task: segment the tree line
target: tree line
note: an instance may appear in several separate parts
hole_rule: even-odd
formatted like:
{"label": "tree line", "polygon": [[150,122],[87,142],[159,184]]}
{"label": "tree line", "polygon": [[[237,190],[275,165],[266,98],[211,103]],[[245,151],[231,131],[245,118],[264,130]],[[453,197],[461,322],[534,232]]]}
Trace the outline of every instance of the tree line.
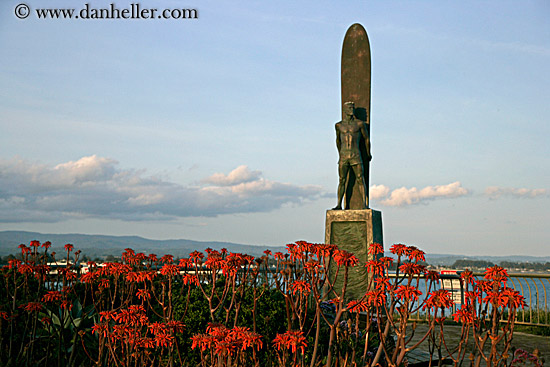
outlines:
{"label": "tree line", "polygon": [[[501,261],[498,265],[502,267],[506,269],[518,269],[525,270],[542,271],[546,271],[550,270],[550,262],[523,262],[505,261]],[[468,259],[459,259],[461,260],[456,260],[452,266],[454,268],[466,268],[470,269],[475,268],[481,268],[483,269],[497,265],[492,262],[484,260]]]}

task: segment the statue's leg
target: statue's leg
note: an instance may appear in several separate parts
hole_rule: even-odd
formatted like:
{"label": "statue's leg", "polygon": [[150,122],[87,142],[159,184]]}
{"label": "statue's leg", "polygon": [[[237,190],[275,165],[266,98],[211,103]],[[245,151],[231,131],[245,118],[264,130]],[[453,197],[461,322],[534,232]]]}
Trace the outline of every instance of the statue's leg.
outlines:
{"label": "statue's leg", "polygon": [[368,204],[368,199],[366,195],[366,190],[365,181],[363,175],[363,168],[361,164],[357,164],[352,166],[355,174],[356,176],[356,181],[359,186],[359,190],[362,197],[363,204],[363,208],[368,208],[369,202]]}
{"label": "statue's leg", "polygon": [[340,210],[342,209],[342,205],[341,205],[345,191],[346,182],[347,176],[349,169],[349,164],[339,163],[339,176],[338,195],[338,199],[337,206],[332,210]]}

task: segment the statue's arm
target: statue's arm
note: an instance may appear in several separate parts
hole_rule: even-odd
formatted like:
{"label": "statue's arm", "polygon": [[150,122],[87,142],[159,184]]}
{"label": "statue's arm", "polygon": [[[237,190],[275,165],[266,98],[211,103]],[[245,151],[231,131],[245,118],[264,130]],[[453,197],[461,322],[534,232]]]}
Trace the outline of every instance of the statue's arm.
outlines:
{"label": "statue's arm", "polygon": [[340,134],[339,123],[337,123],[335,124],[336,136],[336,144],[338,151],[340,151],[341,143]]}
{"label": "statue's arm", "polygon": [[366,151],[367,153],[367,157],[369,161],[372,159],[371,150],[370,137],[365,123],[361,121],[361,132],[364,139]]}

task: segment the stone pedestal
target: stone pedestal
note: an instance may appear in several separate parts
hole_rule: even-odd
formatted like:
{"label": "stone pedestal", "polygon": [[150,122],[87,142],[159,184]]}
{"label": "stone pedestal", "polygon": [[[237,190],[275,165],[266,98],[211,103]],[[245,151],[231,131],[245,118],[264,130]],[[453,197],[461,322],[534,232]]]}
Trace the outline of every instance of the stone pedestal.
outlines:
{"label": "stone pedestal", "polygon": [[[372,255],[368,255],[368,249],[371,244],[376,243],[383,245],[383,233],[381,212],[376,210],[368,209],[362,210],[326,210],[325,244],[336,244],[341,249],[353,253],[360,260],[357,266],[350,269],[345,299],[348,301],[354,299],[360,299],[367,290],[369,279],[369,275],[364,265],[367,261],[372,259]],[[343,280],[343,269],[341,269],[336,282],[336,289],[341,289],[341,285]]]}

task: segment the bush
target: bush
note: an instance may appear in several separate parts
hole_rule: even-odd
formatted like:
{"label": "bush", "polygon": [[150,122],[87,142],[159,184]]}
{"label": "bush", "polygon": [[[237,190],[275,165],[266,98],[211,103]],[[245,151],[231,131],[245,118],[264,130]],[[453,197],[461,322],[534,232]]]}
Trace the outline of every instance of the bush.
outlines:
{"label": "bush", "polygon": [[[195,251],[187,258],[176,260],[170,255],[145,255],[126,248],[118,262],[89,263],[88,271],[79,268],[79,251],[74,252],[71,243],[65,246],[64,265],[53,268],[47,262],[56,255],[48,253],[49,242],[42,244],[32,240],[30,247],[22,245],[20,259],[13,258],[2,268],[3,284],[0,288],[0,365],[67,366],[286,366],[400,366],[406,364],[406,352],[420,345],[411,345],[409,317],[422,310],[430,325],[422,339],[442,358],[451,358],[459,365],[463,359],[470,331],[478,341],[471,360],[477,365],[483,360],[490,367],[507,364],[517,310],[526,304],[519,293],[506,287],[507,271],[498,266],[488,267],[483,280],[476,280],[468,270],[461,275],[467,301],[452,317],[462,325],[463,337],[459,345],[450,348],[445,343],[443,330],[446,314],[453,305],[449,292],[439,288],[439,274],[426,270],[424,252],[412,246],[394,245],[390,250],[398,260],[383,256],[382,245],[374,244],[368,249],[372,259],[364,265],[352,254],[333,245],[313,244],[302,241],[287,245],[287,252],[271,254],[268,250],[262,258],[208,249],[205,254]],[[365,266],[370,274],[368,288],[360,299],[348,300],[346,294],[349,270],[357,266]],[[426,279],[429,291],[425,295],[419,288],[420,276]],[[490,353],[482,353],[486,343],[490,345]],[[389,277],[389,268],[396,268],[395,276]],[[507,323],[496,322],[504,317]]]}

